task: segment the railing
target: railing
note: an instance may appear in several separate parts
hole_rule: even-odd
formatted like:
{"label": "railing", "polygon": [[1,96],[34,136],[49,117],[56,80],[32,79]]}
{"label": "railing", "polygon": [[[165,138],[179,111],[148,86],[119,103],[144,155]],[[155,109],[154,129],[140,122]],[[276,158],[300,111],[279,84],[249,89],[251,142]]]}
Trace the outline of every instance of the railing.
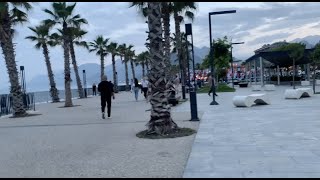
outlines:
{"label": "railing", "polygon": [[[0,95],[0,116],[5,115],[12,114],[13,111],[12,106],[12,96],[9,94],[2,94],[4,95]],[[34,93],[26,93],[28,94],[23,94],[23,101],[24,105],[27,110],[34,110],[35,112],[35,98]]]}

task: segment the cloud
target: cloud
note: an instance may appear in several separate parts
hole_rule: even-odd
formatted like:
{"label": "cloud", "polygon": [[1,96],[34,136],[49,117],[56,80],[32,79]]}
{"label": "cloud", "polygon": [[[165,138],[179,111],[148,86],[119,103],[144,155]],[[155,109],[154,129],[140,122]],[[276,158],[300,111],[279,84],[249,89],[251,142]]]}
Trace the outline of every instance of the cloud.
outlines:
{"label": "cloud", "polygon": [[253,44],[260,44],[269,43],[270,41],[270,39],[276,40],[281,39],[287,38],[289,36],[293,34],[294,33],[284,32],[286,33],[281,33],[269,35],[261,37],[259,37],[253,40],[248,42],[248,43]]}

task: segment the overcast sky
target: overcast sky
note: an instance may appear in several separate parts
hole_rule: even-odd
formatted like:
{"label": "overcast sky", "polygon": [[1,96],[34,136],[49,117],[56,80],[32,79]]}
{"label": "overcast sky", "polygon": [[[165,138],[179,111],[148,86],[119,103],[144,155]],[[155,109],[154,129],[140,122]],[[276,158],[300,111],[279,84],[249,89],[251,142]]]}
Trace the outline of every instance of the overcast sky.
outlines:
{"label": "overcast sky", "polygon": [[[233,47],[233,54],[236,58],[245,59],[254,54],[253,51],[264,44],[282,40],[290,41],[297,38],[301,38],[311,35],[320,35],[320,17],[319,15],[320,3],[315,2],[301,3],[283,3],[269,2],[265,3],[249,2],[197,2],[198,9],[195,13],[195,18],[193,24],[194,45],[198,47],[209,46],[208,12],[213,11],[230,10],[234,9],[237,10],[237,14],[228,14],[212,16],[212,24],[213,38],[217,38],[225,36],[232,38],[234,42],[244,41],[245,45],[238,45]],[[136,53],[146,50],[144,46],[146,37],[147,25],[144,18],[138,13],[136,8],[129,8],[130,4],[125,2],[80,2],[76,4],[75,13],[80,15],[88,20],[89,24],[83,27],[88,33],[83,40],[91,41],[98,35],[103,35],[111,41],[119,43],[125,43],[134,45]],[[47,74],[47,72],[42,51],[38,50],[34,48],[34,43],[23,38],[33,33],[26,27],[38,25],[40,21],[49,17],[42,11],[45,7],[51,9],[51,3],[47,2],[41,2],[33,5],[34,7],[29,14],[29,22],[23,25],[16,26],[17,33],[14,39],[14,43],[16,43],[16,59],[18,66],[24,65],[27,81],[39,74]],[[81,47],[76,47],[76,56],[79,65],[86,63],[99,63],[99,58],[94,53],[90,53]],[[50,48],[50,54],[53,71],[63,69],[63,52],[61,46],[54,49]],[[8,86],[8,76],[4,61],[2,56],[0,63],[0,90],[4,86]],[[171,32],[174,32],[174,22],[172,18],[171,25]],[[107,57],[106,64],[110,64],[111,58]],[[181,30],[184,31],[184,23],[181,26]],[[189,19],[185,23],[190,23]]]}

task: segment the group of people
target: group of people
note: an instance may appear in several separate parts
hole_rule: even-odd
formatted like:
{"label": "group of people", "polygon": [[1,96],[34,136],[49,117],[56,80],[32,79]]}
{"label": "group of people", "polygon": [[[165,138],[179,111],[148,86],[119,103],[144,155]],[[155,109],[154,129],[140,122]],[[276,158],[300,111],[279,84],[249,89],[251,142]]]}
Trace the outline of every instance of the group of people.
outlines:
{"label": "group of people", "polygon": [[137,79],[138,78],[131,79],[131,90],[132,94],[134,91],[135,100],[138,101],[139,91],[144,94],[145,99],[147,100],[148,96],[148,87],[149,83],[146,77],[144,77],[141,81],[141,86],[139,83]]}

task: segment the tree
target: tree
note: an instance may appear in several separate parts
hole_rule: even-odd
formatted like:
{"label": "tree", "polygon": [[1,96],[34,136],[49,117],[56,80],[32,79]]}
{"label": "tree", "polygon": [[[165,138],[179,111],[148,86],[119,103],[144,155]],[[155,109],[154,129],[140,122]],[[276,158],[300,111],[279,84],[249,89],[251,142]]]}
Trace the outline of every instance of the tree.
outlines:
{"label": "tree", "polygon": [[32,36],[28,36],[25,38],[35,42],[36,42],[35,48],[37,49],[41,49],[42,47],[45,62],[46,64],[48,75],[49,82],[50,86],[50,90],[49,90],[52,100],[52,102],[60,102],[59,96],[59,93],[56,87],[56,84],[54,79],[54,75],[52,69],[50,60],[48,46],[46,45],[53,46],[53,43],[50,38],[49,31],[49,27],[43,24],[41,25],[34,27],[29,27],[29,29],[35,34]]}
{"label": "tree", "polygon": [[313,67],[313,92],[316,93],[315,91],[316,79],[316,67],[319,66],[320,62],[320,43],[318,43],[314,48],[313,52],[311,52],[310,57],[312,61]]}
{"label": "tree", "polygon": [[[229,66],[230,58],[230,52],[229,50],[231,46],[227,39],[226,35],[223,39],[219,38],[218,38],[216,42],[214,40],[213,42],[214,62],[215,71],[217,76],[215,77],[217,78],[226,76],[226,72],[230,65]],[[212,58],[210,58],[210,52],[205,58],[201,66],[203,67],[201,68],[207,68],[211,67]]]}
{"label": "tree", "polygon": [[136,78],[135,73],[134,62],[136,61],[135,56],[135,51],[133,50],[131,51],[129,51],[129,55],[130,63],[132,72],[132,76],[134,80]]}
{"label": "tree", "polygon": [[56,2],[58,3],[53,2],[52,5],[52,11],[47,9],[43,10],[52,17],[51,18],[51,19],[44,20],[44,23],[53,27],[53,26],[57,24],[62,25],[63,48],[64,52],[64,69],[65,79],[64,77],[65,85],[65,107],[72,107],[73,105],[72,101],[71,82],[70,61],[69,51],[70,52],[69,46],[70,38],[68,35],[68,27],[80,27],[81,24],[87,23],[85,19],[81,18],[79,14],[73,16],[74,9],[76,5],[76,3],[70,6],[65,3],[67,2]]}
{"label": "tree", "polygon": [[88,52],[96,52],[96,55],[100,56],[101,76],[100,74],[101,82],[104,75],[104,70],[105,68],[104,63],[104,59],[108,54],[108,44],[109,38],[103,39],[105,38],[101,35],[100,35],[96,37],[96,38],[93,42],[89,42],[89,48],[92,48],[88,50],[90,51]]}
{"label": "tree", "polygon": [[151,92],[151,97],[150,101],[151,105],[151,116],[149,121],[147,124],[148,130],[148,134],[158,134],[163,135],[172,132],[172,130],[177,128],[177,124],[172,120],[171,116],[170,107],[168,103],[166,91],[166,80],[164,68],[165,68],[163,52],[162,32],[162,28],[160,7],[161,3],[157,2],[148,2],[148,21],[150,47],[150,59],[151,69],[148,75],[150,84]]}
{"label": "tree", "polygon": [[107,51],[111,54],[112,60],[113,73],[114,87],[114,91],[117,93],[118,92],[117,79],[116,80],[117,76],[117,73],[115,63],[115,56],[118,55],[118,44],[114,42],[110,42],[110,43],[107,47]]}
{"label": "tree", "polygon": [[[180,25],[183,21],[184,17],[180,14],[182,14],[192,20],[194,19],[194,15],[192,11],[197,9],[196,6],[195,2],[173,2],[172,4],[172,8],[174,17],[175,25],[175,29],[177,48],[177,54],[179,61],[179,63],[181,63],[180,60],[182,57],[182,53],[181,37]],[[185,83],[185,69],[186,67],[182,65],[181,68],[182,74],[181,78],[183,88],[184,87]]]}
{"label": "tree", "polygon": [[290,44],[283,45],[279,47],[271,49],[273,50],[271,51],[286,51],[291,59],[292,59],[293,69],[292,67],[293,74],[292,72],[293,85],[293,89],[295,89],[295,81],[296,61],[298,61],[302,59],[304,55],[305,45],[306,44],[298,43],[288,43]]}
{"label": "tree", "polygon": [[142,76],[144,77],[146,76],[145,72],[145,68],[148,60],[149,58],[149,53],[148,51],[144,51],[137,55],[136,59],[136,63],[137,65],[141,65],[142,67]]}
{"label": "tree", "polygon": [[130,90],[129,89],[129,85],[128,74],[128,69],[127,64],[124,59],[125,54],[126,50],[126,48],[127,48],[125,43],[122,44],[118,46],[118,51],[120,58],[121,62],[125,64],[126,82],[126,91]]}
{"label": "tree", "polygon": [[81,29],[79,28],[81,27],[69,27],[68,29],[70,52],[71,57],[77,83],[78,91],[80,99],[81,98],[85,98],[84,92],[79,74],[76,58],[75,54],[74,45],[85,47],[87,50],[88,48],[87,43],[84,41],[80,41],[81,39],[87,32]]}
{"label": "tree", "polygon": [[23,23],[27,21],[27,13],[22,10],[28,11],[33,7],[27,2],[0,2],[0,40],[1,46],[4,56],[4,58],[9,77],[10,87],[10,94],[12,95],[12,99],[13,117],[21,117],[27,115],[26,109],[23,102],[23,93],[20,86],[18,73],[17,66],[15,58],[14,46],[12,40],[14,31],[13,26],[19,23]]}

